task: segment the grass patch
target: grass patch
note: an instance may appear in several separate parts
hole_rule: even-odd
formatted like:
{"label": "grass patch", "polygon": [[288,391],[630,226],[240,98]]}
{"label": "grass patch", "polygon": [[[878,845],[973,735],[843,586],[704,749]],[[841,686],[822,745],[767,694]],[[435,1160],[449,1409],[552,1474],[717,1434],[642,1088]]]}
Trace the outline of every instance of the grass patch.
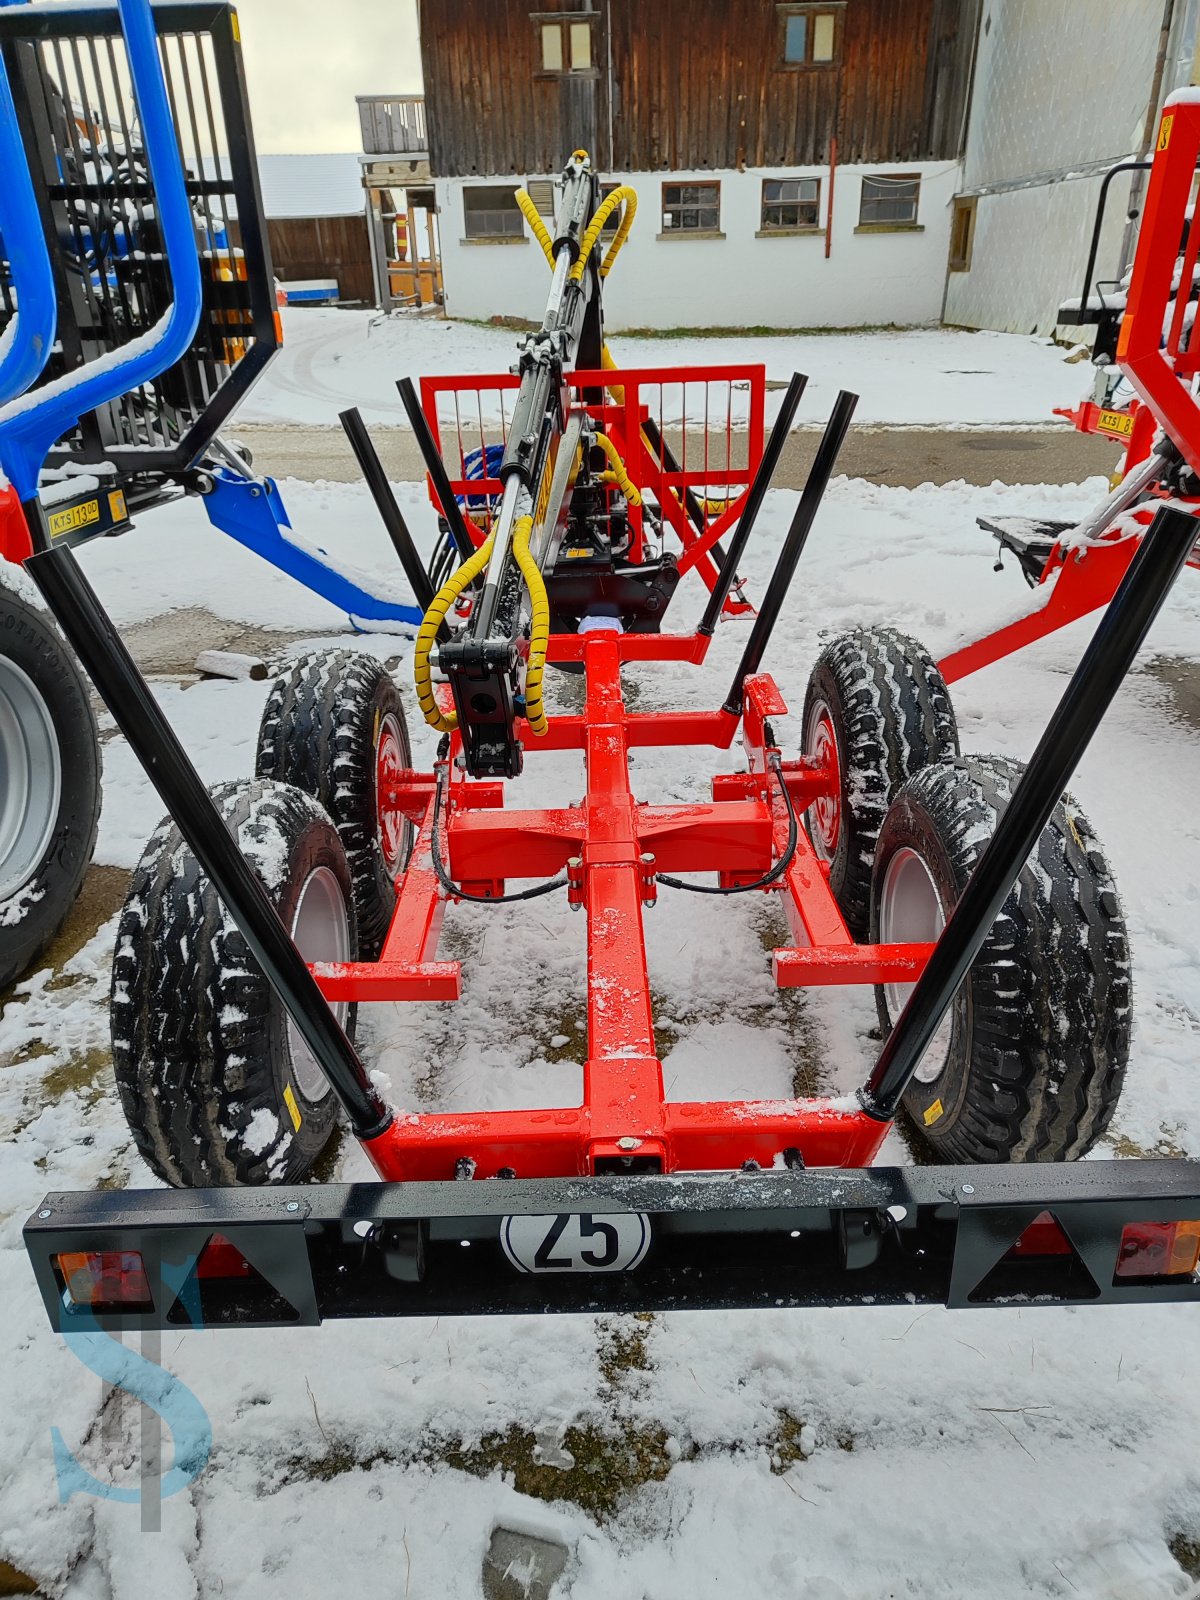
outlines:
{"label": "grass patch", "polygon": [[108,1071],[112,1065],[110,1051],[92,1047],[79,1056],[73,1056],[48,1071],[43,1079],[46,1100],[56,1101],[69,1093],[75,1092],[83,1094],[95,1088],[95,1080],[99,1075]]}
{"label": "grass patch", "polygon": [[[798,1099],[821,1094],[826,1083],[825,1064],[826,1042],[811,1013],[808,995],[803,988],[783,988],[776,991],[776,1003],[787,1033],[787,1047],[792,1066],[792,1092]],[[776,949],[790,947],[792,940],[786,918],[776,905],[766,904],[756,909],[753,922],[755,933],[768,961]]]}
{"label": "grass patch", "polygon": [[609,1387],[618,1387],[627,1373],[649,1371],[652,1365],[647,1348],[647,1339],[655,1320],[654,1313],[642,1312],[619,1318],[601,1328],[598,1360],[601,1373]]}
{"label": "grass patch", "polygon": [[1159,1139],[1151,1146],[1147,1147],[1125,1134],[1105,1134],[1103,1142],[1107,1143],[1115,1156],[1121,1159],[1156,1158],[1165,1157],[1184,1160],[1186,1153],[1173,1138],[1174,1131],[1161,1126]]}
{"label": "grass patch", "polygon": [[5,1559],[0,1558],[0,1596],[36,1595],[40,1593],[37,1581]]}
{"label": "grass patch", "polygon": [[499,1473],[520,1493],[548,1503],[570,1501],[600,1523],[613,1516],[630,1494],[646,1483],[665,1480],[673,1464],[665,1429],[629,1424],[615,1432],[603,1432],[591,1423],[566,1428],[561,1445],[574,1458],[571,1467],[553,1466],[538,1460],[537,1435],[528,1428],[515,1426],[485,1435],[472,1445],[455,1438],[427,1437],[412,1455],[404,1458],[388,1450],[359,1451],[346,1440],[325,1435],[326,1448],[317,1455],[293,1455],[286,1460],[279,1488],[298,1481],[328,1482],[348,1473],[371,1470],[379,1464],[401,1465],[415,1461],[431,1467],[447,1467],[482,1479]]}
{"label": "grass patch", "polygon": [[754,337],[834,337],[849,334],[874,334],[910,331],[896,324],[873,324],[833,327],[782,327],[769,325],[721,326],[677,326],[665,328],[641,327],[621,330],[612,336],[618,339],[629,338],[647,340],[694,337],[730,339]]}
{"label": "grass patch", "polygon": [[[57,975],[46,984],[48,988],[67,987],[76,980],[72,977],[61,981],[59,976],[64,965],[86,945],[122,903],[128,888],[130,873],[124,868],[93,864],[88,869],[79,895],[61,929],[37,963],[38,969],[50,968]],[[0,991],[0,1012],[13,996],[15,987]]]}
{"label": "grass patch", "polygon": [[649,1482],[664,1481],[673,1464],[664,1429],[630,1424],[614,1435],[588,1425],[567,1427],[561,1444],[575,1460],[569,1469],[541,1464],[535,1457],[536,1438],[530,1430],[514,1427],[505,1432],[486,1435],[473,1447],[446,1441],[433,1459],[477,1477],[487,1477],[498,1471],[509,1478],[517,1492],[548,1502],[569,1501],[600,1523],[612,1517],[632,1492]]}
{"label": "grass patch", "polygon": [[[728,339],[768,337],[833,337],[851,334],[897,333],[911,331],[907,326],[894,324],[862,324],[864,325],[784,327],[769,325],[710,326],[637,327],[613,332],[616,339],[656,340],[691,337]],[[536,332],[541,324],[520,317],[504,315],[495,315],[486,319],[465,318],[451,319],[478,327],[508,329],[517,332]],[[979,330],[964,329],[959,331],[975,332]]]}
{"label": "grass patch", "polygon": [[778,1413],[777,1426],[766,1442],[772,1474],[783,1476],[798,1462],[806,1461],[812,1452],[811,1448],[805,1449],[805,1443],[812,1444],[811,1429],[808,1440],[804,1440],[804,1430],[809,1425],[789,1411],[783,1410]]}
{"label": "grass patch", "polygon": [[1171,1554],[1189,1578],[1200,1581],[1200,1537],[1177,1533],[1168,1538],[1167,1544]]}
{"label": "grass patch", "polygon": [[22,1065],[55,1054],[53,1046],[41,1039],[34,1038],[0,1059],[0,1066]]}
{"label": "grass patch", "polygon": [[574,996],[552,1012],[528,1014],[523,1022],[532,1034],[535,1054],[554,1064],[565,1061],[582,1065],[586,1062],[588,1043],[586,998]]}

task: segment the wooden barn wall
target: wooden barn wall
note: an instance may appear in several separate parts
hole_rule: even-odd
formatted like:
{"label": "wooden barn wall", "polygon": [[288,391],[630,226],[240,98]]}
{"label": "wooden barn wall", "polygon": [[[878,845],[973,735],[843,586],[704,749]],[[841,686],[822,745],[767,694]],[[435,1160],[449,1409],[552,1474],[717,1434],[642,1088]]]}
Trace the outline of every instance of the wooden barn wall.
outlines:
{"label": "wooden barn wall", "polygon": [[[771,0],[590,0],[599,17],[594,26],[595,76],[542,77],[533,11],[589,10],[586,0],[419,0],[432,171],[442,177],[556,171],[572,148],[583,143],[603,170],[625,171],[821,164],[836,131],[840,162],[954,159],[959,154],[980,0],[846,0],[839,62],[834,67],[780,71],[780,15]],[[611,150],[608,60],[612,60]]]}
{"label": "wooden barn wall", "polygon": [[268,221],[270,250],[276,275],[283,281],[317,278],[337,277],[342,300],[360,300],[374,305],[375,297],[367,219],[363,216],[273,220]]}
{"label": "wooden barn wall", "polygon": [[[586,148],[600,169],[612,168],[608,137],[606,0],[485,0],[419,0],[421,39],[431,171],[437,176],[534,175],[558,172],[574,148]],[[601,11],[593,30],[594,74],[541,76],[540,40],[532,14]]]}

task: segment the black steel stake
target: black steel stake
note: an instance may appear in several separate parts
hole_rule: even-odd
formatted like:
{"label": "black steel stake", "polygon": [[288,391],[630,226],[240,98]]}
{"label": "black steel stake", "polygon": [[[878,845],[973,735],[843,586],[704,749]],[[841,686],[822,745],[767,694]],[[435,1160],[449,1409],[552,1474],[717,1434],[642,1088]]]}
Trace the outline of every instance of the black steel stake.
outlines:
{"label": "black steel stake", "polygon": [[734,581],[752,531],[808,380],[806,375],[793,373],[752,483],[734,534],[721,560],[720,570],[697,631],[708,636],[713,634]]}
{"label": "black steel stake", "polygon": [[1170,588],[1196,542],[1196,521],[1190,514],[1165,507],[1158,512],[1093,637],[941,935],[859,1097],[865,1112],[880,1121],[892,1121],[916,1070],[1097,727],[1129,669]]}
{"label": "black steel stake", "polygon": [[384,468],[357,407],[338,413],[349,442],[411,588],[417,605],[422,612],[427,612],[434,598],[432,581],[420,557],[407,524],[391,490]]}
{"label": "black steel stake", "polygon": [[420,450],[436,496],[448,525],[461,562],[468,560],[476,551],[450,482],[443,459],[438,449],[411,379],[405,378],[397,381],[397,387],[417,444]]}
{"label": "black steel stake", "polygon": [[336,1093],[359,1139],[375,1138],[390,1126],[393,1116],[374,1087],[359,1056],[341,1028],[251,866],[247,862],[71,551],[59,546],[33,555],[25,562],[66,636],[200,865],[213,884],[275,992]]}
{"label": "black steel stake", "polygon": [[781,610],[817,511],[833,472],[837,457],[850,425],[858,399],[856,394],[840,391],[823,434],[761,605],[722,709],[738,717],[743,709],[745,680],[758,670]]}

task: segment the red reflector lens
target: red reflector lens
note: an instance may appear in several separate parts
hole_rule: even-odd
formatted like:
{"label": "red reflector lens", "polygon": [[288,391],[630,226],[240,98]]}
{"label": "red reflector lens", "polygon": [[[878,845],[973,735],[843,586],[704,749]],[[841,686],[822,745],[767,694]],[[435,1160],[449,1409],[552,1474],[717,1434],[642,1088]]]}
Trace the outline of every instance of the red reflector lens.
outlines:
{"label": "red reflector lens", "polygon": [[1017,1242],[1008,1253],[1009,1257],[1072,1255],[1073,1249],[1061,1228],[1049,1211],[1043,1211],[1024,1231]]}
{"label": "red reflector lens", "polygon": [[212,1278],[247,1278],[252,1276],[254,1271],[238,1249],[222,1234],[213,1234],[201,1252],[196,1263],[196,1276],[201,1279]]}
{"label": "red reflector lens", "polygon": [[73,1304],[97,1309],[113,1307],[150,1310],[153,1306],[141,1253],[129,1251],[106,1251],[102,1252],[71,1252],[58,1254],[56,1261],[67,1293]]}
{"label": "red reflector lens", "polygon": [[1148,1222],[1129,1224],[1124,1228],[1115,1273],[1116,1278],[1186,1277],[1195,1274],[1200,1257],[1200,1221],[1185,1220],[1173,1222]]}

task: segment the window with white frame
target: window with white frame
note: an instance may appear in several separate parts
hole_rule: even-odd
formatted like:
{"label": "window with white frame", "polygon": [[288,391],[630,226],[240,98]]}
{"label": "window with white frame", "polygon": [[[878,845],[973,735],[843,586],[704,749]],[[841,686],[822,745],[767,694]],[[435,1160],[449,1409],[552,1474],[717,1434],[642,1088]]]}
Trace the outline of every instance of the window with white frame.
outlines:
{"label": "window with white frame", "polygon": [[514,188],[504,185],[479,185],[464,187],[463,196],[465,237],[470,239],[524,238],[524,222],[515,198]]}
{"label": "window with white frame", "polygon": [[874,175],[863,177],[861,188],[859,226],[889,228],[916,226],[918,221],[920,179],[918,175]]}
{"label": "window with white frame", "polygon": [[804,230],[819,227],[821,180],[815,177],[792,179],[767,179],[762,182],[761,228],[763,232]]}

